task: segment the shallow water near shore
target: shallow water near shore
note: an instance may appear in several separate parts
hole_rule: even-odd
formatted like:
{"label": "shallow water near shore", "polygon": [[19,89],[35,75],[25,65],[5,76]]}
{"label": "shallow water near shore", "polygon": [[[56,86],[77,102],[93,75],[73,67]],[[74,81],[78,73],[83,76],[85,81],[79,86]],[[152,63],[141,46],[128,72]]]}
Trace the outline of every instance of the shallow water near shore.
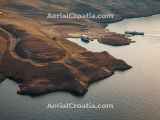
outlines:
{"label": "shallow water near shore", "polygon": [[[54,120],[159,120],[160,116],[159,112],[160,110],[160,75],[159,71],[160,65],[160,15],[155,15],[155,16],[140,18],[123,20],[123,21],[115,23],[109,25],[107,29],[114,32],[123,33],[127,30],[138,31],[146,33],[144,36],[136,36],[131,38],[137,42],[128,46],[116,47],[101,44],[96,41],[91,42],[88,44],[82,42],[78,39],[68,39],[90,50],[95,52],[108,51],[112,55],[116,57],[124,60],[134,68],[124,72],[117,72],[112,76],[104,80],[95,83],[90,86],[87,94],[83,97],[75,97],[68,93],[60,92],[53,93],[49,94],[39,97],[34,98],[26,96],[21,96],[16,94],[16,90],[17,84],[9,80],[6,80],[0,84],[0,105],[1,109],[0,114],[2,120]],[[114,109],[102,110],[103,111],[91,109],[90,110],[78,109],[75,110],[69,109],[64,110],[60,109],[46,109],[47,104],[66,103],[71,103],[69,102],[82,104],[90,102],[97,104],[114,104]]]}

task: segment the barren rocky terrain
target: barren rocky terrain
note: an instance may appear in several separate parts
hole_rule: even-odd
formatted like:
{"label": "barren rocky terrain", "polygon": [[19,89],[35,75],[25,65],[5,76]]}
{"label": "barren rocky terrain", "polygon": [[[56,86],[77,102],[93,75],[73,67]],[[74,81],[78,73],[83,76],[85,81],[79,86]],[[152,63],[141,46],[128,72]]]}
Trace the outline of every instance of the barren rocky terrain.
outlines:
{"label": "barren rocky terrain", "polygon": [[68,91],[77,95],[84,95],[86,92],[90,83],[103,79],[112,75],[117,70],[122,71],[132,68],[127,63],[114,57],[107,52],[95,53],[87,50],[65,39],[68,37],[72,37],[76,32],[79,35],[84,34],[88,34],[89,37],[99,39],[99,42],[111,45],[127,45],[131,43],[131,40],[122,35],[121,35],[107,31],[100,25],[94,21],[86,19],[76,21],[70,20],[64,21],[56,20],[58,21],[47,20],[46,17],[48,12],[72,12],[81,13],[85,12],[104,13],[115,13],[118,17],[112,21],[116,21],[127,17],[135,17],[149,15],[158,13],[160,3],[156,0],[152,0],[151,5],[149,0],[145,0],[142,2],[138,1],[124,0],[123,2],[119,0],[96,0],[93,2],[89,0],[54,0],[56,1],[48,0],[0,0],[0,75],[1,82],[7,78],[9,78],[16,81],[19,86],[17,92],[20,94],[35,95],[39,95],[55,91]]}

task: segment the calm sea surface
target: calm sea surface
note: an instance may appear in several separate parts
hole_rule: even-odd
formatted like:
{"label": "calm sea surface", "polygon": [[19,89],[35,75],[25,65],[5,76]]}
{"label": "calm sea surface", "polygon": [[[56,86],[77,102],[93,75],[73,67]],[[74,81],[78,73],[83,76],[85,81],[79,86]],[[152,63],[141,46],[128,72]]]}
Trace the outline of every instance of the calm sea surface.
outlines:
{"label": "calm sea surface", "polygon": [[[0,119],[3,120],[160,120],[160,15],[156,15],[150,17],[131,19],[129,19],[109,25],[108,29],[115,32],[122,33],[127,30],[133,30],[145,32],[145,36],[136,36],[131,38],[137,42],[128,46],[118,47],[114,47],[106,45],[101,44],[96,41],[94,41],[88,44],[83,43],[78,39],[69,39],[72,41],[92,51],[107,51],[115,57],[120,58],[124,60],[129,64],[134,67],[128,71],[124,72],[117,72],[111,77],[104,80],[91,85],[88,92],[84,97],[80,98],[73,96],[69,93],[59,92],[49,94],[39,97],[34,98],[26,96],[21,96],[16,94],[16,90],[17,84],[9,80],[4,81],[0,85]],[[76,110],[70,109],[65,110],[59,109],[46,109],[46,106],[49,102],[50,104],[63,103],[71,103],[69,102],[81,104],[91,102],[97,104],[114,104],[114,109],[103,110],[99,110],[89,109],[91,110],[77,109]]]}

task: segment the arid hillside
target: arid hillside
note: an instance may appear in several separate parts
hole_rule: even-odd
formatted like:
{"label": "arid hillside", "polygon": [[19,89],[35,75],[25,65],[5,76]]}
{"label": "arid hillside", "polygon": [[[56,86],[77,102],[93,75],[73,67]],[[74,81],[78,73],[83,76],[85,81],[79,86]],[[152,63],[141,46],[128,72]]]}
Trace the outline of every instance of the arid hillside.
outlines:
{"label": "arid hillside", "polygon": [[116,70],[123,71],[132,67],[128,65],[122,60],[117,59],[109,54],[108,52],[95,53],[87,50],[67,40],[60,35],[62,34],[54,29],[54,26],[48,27],[45,26],[32,19],[27,18],[14,12],[4,10],[0,16],[1,17],[0,22],[0,73],[1,79],[0,81],[5,80],[5,78],[9,78],[16,81],[19,85],[17,92],[20,94],[35,95],[39,95],[51,92],[58,91],[68,91],[77,95],[84,95],[87,91],[88,86],[95,81],[101,80],[112,75]]}
{"label": "arid hillside", "polygon": [[41,16],[45,17],[48,12],[70,12],[81,13],[90,12],[100,14],[113,13],[121,18],[115,18],[116,20],[128,17],[133,17],[146,16],[154,14],[160,13],[160,1],[158,0],[0,0],[1,4],[0,3],[0,7],[18,12],[26,16],[33,17],[37,16]]}
{"label": "arid hillside", "polygon": [[118,46],[131,44],[131,40],[122,35],[110,32],[105,29],[94,21],[86,19],[76,21],[72,20],[62,21],[58,20],[52,21],[45,18],[49,12],[72,12],[79,13],[92,12],[96,14],[100,14],[113,13],[120,17],[112,21],[119,20],[126,17],[133,17],[149,15],[159,13],[160,7],[160,2],[157,0],[145,0],[141,1],[135,0],[73,0],[0,0],[0,82],[8,78],[15,80],[18,84],[18,88],[17,92],[20,94],[35,95],[39,95],[56,91],[68,91],[80,95],[84,95],[87,91],[89,85],[93,82],[101,80],[110,76],[116,71],[122,71],[132,68],[125,61],[118,59],[106,52],[97,53],[89,51],[67,40],[66,38],[78,34],[78,38],[81,34],[87,34],[89,37],[98,39],[98,41],[104,44],[114,45]]}

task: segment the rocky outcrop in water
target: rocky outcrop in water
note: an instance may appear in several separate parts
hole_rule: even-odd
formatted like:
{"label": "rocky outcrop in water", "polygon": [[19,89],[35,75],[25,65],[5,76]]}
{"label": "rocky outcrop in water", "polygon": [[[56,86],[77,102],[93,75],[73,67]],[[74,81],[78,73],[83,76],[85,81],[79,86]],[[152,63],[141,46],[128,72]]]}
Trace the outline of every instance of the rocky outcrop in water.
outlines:
{"label": "rocky outcrop in water", "polygon": [[126,37],[125,36],[125,35],[115,33],[109,32],[111,33],[106,34],[102,37],[99,39],[97,40],[101,43],[106,44],[114,46],[118,46],[129,45],[129,44],[135,42],[130,39]]}

